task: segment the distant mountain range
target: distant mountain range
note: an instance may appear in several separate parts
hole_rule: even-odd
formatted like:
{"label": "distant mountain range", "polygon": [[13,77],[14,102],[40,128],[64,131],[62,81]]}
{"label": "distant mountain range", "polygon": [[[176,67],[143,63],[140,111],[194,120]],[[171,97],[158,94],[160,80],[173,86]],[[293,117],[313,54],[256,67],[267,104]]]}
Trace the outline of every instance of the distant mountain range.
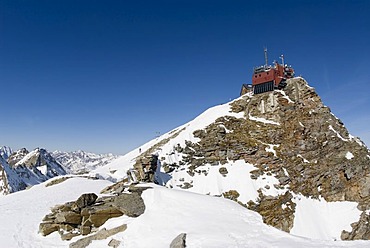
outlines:
{"label": "distant mountain range", "polygon": [[82,174],[105,164],[118,157],[112,154],[105,154],[99,155],[82,151],[70,152],[65,152],[57,151],[50,153],[46,150],[41,148],[37,148],[30,152],[25,148],[13,152],[11,148],[3,145],[0,149],[0,194],[7,194],[22,190],[45,181],[56,176],[59,176],[69,174]]}
{"label": "distant mountain range", "polygon": [[110,153],[108,154],[97,154],[80,150],[72,152],[55,151],[50,154],[62,165],[69,171],[74,174],[78,174],[85,173],[107,164],[114,159],[118,158],[118,156]]}
{"label": "distant mountain range", "polygon": [[[35,185],[45,181],[56,176],[65,175],[66,173],[65,169],[51,156],[51,154],[44,149],[37,148],[30,152],[29,152],[24,148],[11,154],[6,154],[7,160],[5,160],[1,155],[0,160],[0,194],[7,194],[26,189],[27,187]],[[11,149],[2,149],[7,151],[11,151]]]}

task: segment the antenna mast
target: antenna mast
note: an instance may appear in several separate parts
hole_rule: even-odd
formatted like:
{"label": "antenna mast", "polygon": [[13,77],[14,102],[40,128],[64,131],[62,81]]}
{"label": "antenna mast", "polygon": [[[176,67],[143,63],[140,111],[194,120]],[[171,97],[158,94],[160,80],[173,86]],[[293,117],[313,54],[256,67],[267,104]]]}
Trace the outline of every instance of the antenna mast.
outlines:
{"label": "antenna mast", "polygon": [[282,65],[285,66],[284,61],[284,55],[281,55],[280,57],[282,61]]}
{"label": "antenna mast", "polygon": [[265,66],[268,66],[268,60],[267,53],[267,49],[265,46],[264,50],[265,62]]}

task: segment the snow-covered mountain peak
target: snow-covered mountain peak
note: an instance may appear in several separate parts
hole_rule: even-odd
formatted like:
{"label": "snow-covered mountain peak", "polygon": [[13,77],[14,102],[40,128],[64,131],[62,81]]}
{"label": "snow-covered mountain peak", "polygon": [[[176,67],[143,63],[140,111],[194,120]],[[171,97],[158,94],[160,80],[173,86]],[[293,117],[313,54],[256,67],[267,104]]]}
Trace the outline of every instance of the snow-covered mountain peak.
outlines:
{"label": "snow-covered mountain peak", "polygon": [[1,156],[6,160],[7,160],[9,156],[13,153],[11,148],[7,146],[4,146],[0,147],[0,156]]}
{"label": "snow-covered mountain peak", "polygon": [[25,157],[29,152],[26,148],[23,148],[14,152],[9,156],[8,157],[7,162],[12,166],[13,166]]}

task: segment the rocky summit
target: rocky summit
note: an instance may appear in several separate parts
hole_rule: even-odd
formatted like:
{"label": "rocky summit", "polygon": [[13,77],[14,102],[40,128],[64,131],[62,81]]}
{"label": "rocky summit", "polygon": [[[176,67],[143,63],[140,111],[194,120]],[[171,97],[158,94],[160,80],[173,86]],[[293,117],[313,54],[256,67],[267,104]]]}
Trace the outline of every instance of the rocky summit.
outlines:
{"label": "rocky summit", "polygon": [[[258,212],[266,223],[280,229],[294,234],[299,222],[297,209],[302,197],[316,202],[350,202],[357,205],[356,219],[351,220],[351,230],[342,231],[341,239],[370,239],[369,213],[370,209],[370,151],[360,139],[351,135],[343,124],[322,101],[317,93],[302,77],[287,80],[287,86],[282,90],[277,90],[255,95],[248,93],[227,104],[208,110],[194,120],[149,143],[134,158],[128,173],[131,180],[152,181],[174,188],[179,188],[199,193],[225,197],[238,202],[245,207]],[[152,165],[154,155],[157,165]],[[113,170],[115,166],[110,165],[108,169]]]}

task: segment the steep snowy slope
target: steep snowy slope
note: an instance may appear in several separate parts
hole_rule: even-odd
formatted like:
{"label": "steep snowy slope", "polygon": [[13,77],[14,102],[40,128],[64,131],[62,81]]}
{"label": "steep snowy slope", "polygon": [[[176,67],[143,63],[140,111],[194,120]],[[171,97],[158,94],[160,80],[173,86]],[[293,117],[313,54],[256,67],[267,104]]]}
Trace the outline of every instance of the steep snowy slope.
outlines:
{"label": "steep snowy slope", "polygon": [[[235,200],[246,207],[260,213],[265,223],[291,233],[307,237],[329,240],[350,239],[367,239],[370,234],[368,225],[370,190],[370,152],[362,142],[349,134],[342,122],[333,115],[328,107],[324,106],[315,91],[301,77],[289,80],[286,89],[257,95],[245,95],[229,103],[211,108],[190,122],[148,143],[105,166],[97,169],[91,174],[104,178],[117,181],[127,177],[127,171],[140,181],[144,178],[142,159],[156,153],[158,160],[155,181],[168,187],[209,195],[221,196]],[[358,228],[352,230],[351,223],[357,222]]]}
{"label": "steep snowy slope", "polygon": [[[167,248],[171,242],[179,233],[187,233],[186,241],[187,247],[291,247],[365,247],[369,245],[368,241],[345,242],[341,241],[322,241],[299,238],[263,224],[261,217],[256,213],[247,209],[232,201],[225,199],[186,192],[149,184],[152,189],[145,190],[142,195],[145,203],[145,213],[135,219],[125,216],[109,219],[100,229],[105,228],[110,229],[126,223],[127,229],[104,240],[94,241],[87,247],[106,247],[112,239],[122,242],[119,247],[132,248],[148,247]],[[32,248],[67,247],[79,238],[74,238],[70,241],[62,241],[56,232],[44,237],[37,233],[38,226],[42,219],[49,211],[50,207],[77,199],[81,194],[94,192],[98,194],[101,189],[111,183],[107,181],[75,177],[49,187],[45,182],[29,189],[0,198],[0,211],[3,222],[8,224],[0,226],[0,242],[2,247]]]}

